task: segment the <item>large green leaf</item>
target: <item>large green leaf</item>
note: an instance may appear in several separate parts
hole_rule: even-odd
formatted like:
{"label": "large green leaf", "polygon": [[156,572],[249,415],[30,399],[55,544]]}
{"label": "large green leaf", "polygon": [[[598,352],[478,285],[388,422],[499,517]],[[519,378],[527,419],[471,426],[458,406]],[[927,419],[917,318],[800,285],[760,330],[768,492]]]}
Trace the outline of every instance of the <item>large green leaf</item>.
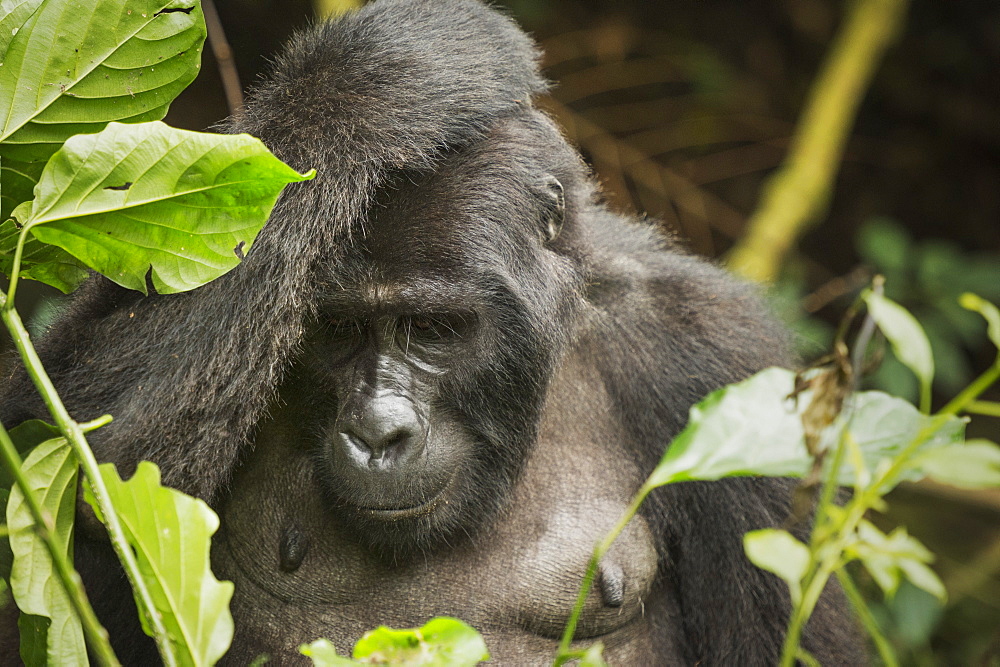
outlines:
{"label": "large green leaf", "polygon": [[[128,541],[135,551],[140,570],[182,665],[210,665],[215,663],[229,647],[233,633],[233,621],[228,607],[234,585],[227,581],[218,581],[211,572],[209,556],[211,536],[219,526],[218,516],[202,501],[161,485],[159,470],[153,463],[142,461],[131,479],[123,482],[112,464],[101,464],[101,474],[123,526]],[[90,489],[85,485],[87,500],[101,516]],[[148,633],[148,623],[143,619]]]}
{"label": "large green leaf", "polygon": [[[673,441],[646,485],[654,487],[673,482],[691,480],[712,480],[734,475],[803,476],[812,468],[813,460],[806,448],[801,418],[812,397],[810,392],[802,393],[797,400],[788,399],[795,389],[795,373],[786,369],[770,368],[749,379],[713,392],[690,410],[689,424]],[[846,420],[850,419],[850,431],[862,454],[866,470],[875,470],[882,461],[893,457],[917,438],[922,440],[921,450],[961,441],[965,422],[955,417],[926,417],[907,402],[880,392],[863,392],[850,397],[848,412],[830,427],[826,443],[831,444]],[[838,478],[841,484],[854,485],[857,475],[853,466],[841,466]]]}
{"label": "large green leaf", "polygon": [[[48,630],[44,632],[45,623],[33,619],[26,625],[32,629],[23,639],[30,644],[22,648],[22,654],[38,654],[41,649],[41,642],[47,638],[46,652],[48,665],[86,664],[86,651],[82,627],[65,590],[55,571],[51,557],[45,545],[35,532],[34,520],[19,487],[11,491],[6,513],[14,559],[11,575],[11,588],[18,607],[25,614],[50,619]],[[68,558],[72,560],[72,531],[75,515],[76,487],[78,472],[77,461],[65,439],[55,437],[36,446],[25,460],[22,469],[28,479],[31,491],[54,521],[55,533]]]}
{"label": "large green leaf", "polygon": [[35,199],[20,206],[13,214],[39,241],[57,246],[119,284],[145,293],[147,274],[158,293],[174,293],[193,289],[214,279],[238,265],[266,221],[282,188],[289,183],[313,178],[313,173],[299,174],[273,156],[260,141],[248,135],[218,135],[177,130],[158,122],[135,125],[112,123],[100,133],[73,137],[49,160],[35,189]]}
{"label": "large green leaf", "polygon": [[206,32],[200,4],[195,0],[3,0],[0,9],[0,154],[24,160],[46,158],[73,134],[98,132],[110,121],[138,122],[160,119],[165,115],[171,101],[194,79],[199,70],[200,55]]}

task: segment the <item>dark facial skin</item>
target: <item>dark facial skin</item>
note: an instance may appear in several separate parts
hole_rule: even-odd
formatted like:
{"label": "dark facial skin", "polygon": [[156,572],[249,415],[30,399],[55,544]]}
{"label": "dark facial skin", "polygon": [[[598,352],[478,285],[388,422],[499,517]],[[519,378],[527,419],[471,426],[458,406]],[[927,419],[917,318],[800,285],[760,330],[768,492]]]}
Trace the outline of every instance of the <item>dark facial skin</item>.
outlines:
{"label": "dark facial skin", "polygon": [[[337,520],[380,556],[398,560],[477,532],[505,505],[536,437],[538,416],[553,355],[534,327],[547,324],[532,316],[517,292],[517,266],[485,265],[468,243],[468,229],[477,231],[477,242],[528,246],[520,252],[545,253],[544,244],[558,235],[564,206],[562,185],[553,175],[534,178],[535,192],[508,205],[534,207],[518,226],[498,217],[496,226],[472,205],[455,204],[452,190],[470,190],[461,173],[399,179],[373,208],[364,238],[329,266],[323,282],[326,287],[292,378],[283,391],[285,402],[300,408],[318,478]],[[479,202],[504,196],[476,183]]]}
{"label": "dark facial skin", "polygon": [[401,552],[428,542],[435,533],[448,532],[459,518],[456,496],[466,486],[458,477],[476,446],[472,435],[451,417],[446,406],[438,397],[442,380],[475,344],[476,316],[468,312],[388,315],[343,302],[324,311],[304,354],[301,372],[307,385],[325,387],[323,395],[310,401],[313,418],[305,417],[317,439],[313,456],[326,493],[343,521],[365,527],[365,541]]}

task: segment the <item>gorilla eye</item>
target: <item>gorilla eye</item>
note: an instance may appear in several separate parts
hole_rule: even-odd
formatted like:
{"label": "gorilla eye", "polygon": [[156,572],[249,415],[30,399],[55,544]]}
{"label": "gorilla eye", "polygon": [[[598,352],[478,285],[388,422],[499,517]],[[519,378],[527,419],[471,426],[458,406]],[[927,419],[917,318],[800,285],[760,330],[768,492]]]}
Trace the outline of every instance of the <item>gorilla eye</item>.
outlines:
{"label": "gorilla eye", "polygon": [[459,315],[420,315],[405,319],[405,328],[410,338],[426,342],[441,342],[461,338],[467,328],[466,318]]}
{"label": "gorilla eye", "polygon": [[362,323],[355,319],[350,318],[328,317],[324,323],[324,331],[331,339],[342,340],[353,339],[360,335],[362,328]]}

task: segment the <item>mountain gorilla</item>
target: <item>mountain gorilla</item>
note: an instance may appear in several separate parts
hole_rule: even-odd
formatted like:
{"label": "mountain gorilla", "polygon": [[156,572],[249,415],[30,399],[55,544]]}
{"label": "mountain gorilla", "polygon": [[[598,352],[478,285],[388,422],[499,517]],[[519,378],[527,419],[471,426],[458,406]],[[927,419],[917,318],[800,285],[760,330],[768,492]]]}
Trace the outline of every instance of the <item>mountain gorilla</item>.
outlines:
{"label": "mountain gorilla", "polygon": [[[217,575],[234,581],[235,644],[225,660],[240,665],[265,652],[279,664],[295,662],[299,644],[327,636],[345,653],[363,632],[380,624],[413,627],[436,615],[458,616],[482,631],[497,664],[520,665],[550,663],[594,543],[610,529],[685,421],[689,407],[711,390],[787,359],[784,332],[766,313],[754,290],[677,248],[652,226],[608,211],[579,157],[531,100],[545,90],[533,44],[511,21],[474,0],[378,0],[360,11],[297,36],[227,130],[254,133],[295,168],[318,168],[317,180],[290,187],[240,268],[191,294],[142,297],[95,276],[40,345],[57,386],[78,419],[113,413],[115,422],[92,437],[99,458],[130,474],[140,459],[156,461],[166,483],[209,501],[223,518],[212,556]],[[788,481],[747,478],[670,486],[653,495],[607,556],[577,632],[580,642],[603,641],[611,664],[773,665],[780,651],[790,603],[783,583],[747,562],[740,537],[751,529],[782,524],[788,513]],[[147,664],[155,653],[137,624],[129,592],[101,533],[82,517],[76,557],[94,601],[126,664]],[[823,663],[859,663],[864,659],[840,598],[831,590],[806,631],[803,645]],[[2,418],[7,425],[45,414],[20,370],[8,379]]]}

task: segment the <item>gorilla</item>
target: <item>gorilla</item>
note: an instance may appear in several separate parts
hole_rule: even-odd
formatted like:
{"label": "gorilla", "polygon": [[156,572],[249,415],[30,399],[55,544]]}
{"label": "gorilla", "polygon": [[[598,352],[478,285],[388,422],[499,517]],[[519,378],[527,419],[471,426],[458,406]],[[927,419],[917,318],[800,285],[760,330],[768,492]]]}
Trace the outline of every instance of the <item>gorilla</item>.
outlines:
{"label": "gorilla", "polygon": [[[94,275],[39,345],[44,361],[73,414],[82,421],[109,411],[116,421],[91,437],[96,454],[128,476],[141,459],[159,464],[164,483],[204,499],[220,513],[222,526],[213,546],[213,570],[234,583],[235,640],[225,662],[244,665],[263,653],[278,665],[304,662],[297,645],[325,636],[344,654],[368,628],[417,626],[436,615],[458,616],[482,632],[496,664],[550,664],[594,544],[610,529],[687,418],[688,408],[708,392],[771,365],[789,363],[785,337],[752,288],[680,249],[652,225],[607,210],[583,162],[533,100],[546,91],[534,45],[508,18],[475,0],[376,0],[364,9],[297,35],[224,131],[253,133],[296,169],[318,168],[317,180],[288,187],[250,253],[235,271],[189,294],[141,296]],[[784,584],[745,559],[740,538],[748,530],[782,524],[789,515],[789,480],[743,478],[672,485],[655,492],[606,556],[578,628],[579,646],[602,640],[610,664],[764,665],[777,663],[791,605]],[[155,649],[139,628],[128,588],[101,531],[81,509],[75,561],[125,664],[155,663]],[[831,587],[804,634],[804,647],[825,664],[863,663],[865,656],[842,596]],[[21,369],[4,378],[3,423],[46,416]]]}

